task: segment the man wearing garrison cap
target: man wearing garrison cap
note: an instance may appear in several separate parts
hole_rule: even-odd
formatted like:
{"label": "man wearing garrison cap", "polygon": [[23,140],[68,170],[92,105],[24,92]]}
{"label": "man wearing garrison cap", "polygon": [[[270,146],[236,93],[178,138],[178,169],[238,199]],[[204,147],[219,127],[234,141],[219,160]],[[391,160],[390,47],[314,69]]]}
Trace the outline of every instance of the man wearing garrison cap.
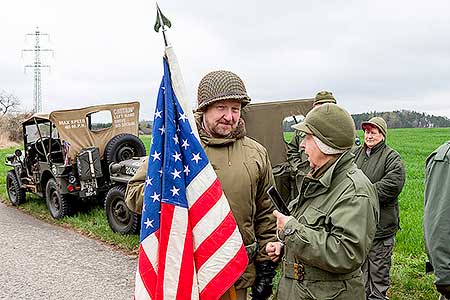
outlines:
{"label": "man wearing garrison cap", "polygon": [[[302,177],[308,173],[309,169],[309,165],[306,154],[305,154],[303,149],[300,148],[301,141],[303,140],[303,134],[300,130],[295,130],[294,134],[291,140],[287,145],[287,152],[288,162],[290,166],[292,179],[295,182],[297,177],[300,181]],[[313,108],[314,108],[326,103],[332,103],[336,104],[336,100],[332,92],[326,91],[321,91],[316,94],[313,103]],[[298,191],[292,191],[292,195],[296,196]],[[295,129],[295,124],[291,127]]]}
{"label": "man wearing garrison cap", "polygon": [[266,251],[273,261],[278,261],[282,255],[282,275],[278,286],[277,299],[289,300],[300,299],[365,299],[365,295],[361,269],[375,234],[379,211],[378,200],[375,188],[354,162],[354,156],[350,150],[354,144],[355,130],[354,122],[348,112],[333,103],[326,103],[310,111],[302,123],[292,126],[305,134],[300,146],[307,156],[310,170],[299,184],[299,196],[288,205],[292,216],[286,216],[275,210],[279,242],[270,242],[266,247]]}
{"label": "man wearing garrison cap", "polygon": [[380,208],[380,218],[372,247],[369,252],[368,256],[362,267],[364,277],[366,292],[366,299],[372,300],[379,299],[388,299],[387,294],[390,284],[390,272],[392,251],[395,243],[395,235],[399,228],[399,214],[398,197],[402,190],[405,180],[405,171],[402,160],[398,152],[389,147],[385,141],[387,133],[387,125],[384,119],[380,117],[373,117],[369,121],[363,122],[361,126],[364,131],[364,145],[362,145],[355,150],[355,161],[358,166],[375,186],[378,195]]}

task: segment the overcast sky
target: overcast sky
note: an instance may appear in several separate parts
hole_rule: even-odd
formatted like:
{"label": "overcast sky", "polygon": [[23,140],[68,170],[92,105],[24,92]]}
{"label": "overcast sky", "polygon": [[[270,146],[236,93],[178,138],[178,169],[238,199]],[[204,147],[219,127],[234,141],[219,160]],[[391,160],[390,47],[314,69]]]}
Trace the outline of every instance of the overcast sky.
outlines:
{"label": "overcast sky", "polygon": [[[173,23],[167,34],[178,57],[189,96],[195,103],[198,82],[209,71],[223,69],[235,72],[245,81],[249,95],[254,102],[313,97],[318,90],[332,90],[340,104],[353,113],[406,109],[450,117],[450,1],[415,1],[408,0],[346,1],[173,1],[161,0],[159,4],[163,12]],[[156,12],[154,1],[79,0],[75,1],[55,0],[16,0],[0,2],[0,46],[0,89],[18,96],[25,111],[33,109],[33,68],[24,73],[24,65],[34,62],[33,53],[25,53],[21,59],[21,49],[34,49],[34,37],[24,37],[38,29],[50,35],[50,40],[41,36],[41,48],[55,49],[54,59],[49,53],[42,53],[42,63],[51,65],[51,71],[42,70],[42,95],[44,111],[135,100],[141,101],[140,119],[152,119],[158,87],[163,73],[162,58],[164,48],[161,33],[157,34],[153,29]]]}

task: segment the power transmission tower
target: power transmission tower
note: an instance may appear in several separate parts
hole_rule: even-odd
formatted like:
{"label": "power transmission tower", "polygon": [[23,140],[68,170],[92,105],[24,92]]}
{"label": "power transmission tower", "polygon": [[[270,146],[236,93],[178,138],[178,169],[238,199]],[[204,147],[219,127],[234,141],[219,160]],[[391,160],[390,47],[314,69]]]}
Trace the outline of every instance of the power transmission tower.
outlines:
{"label": "power transmission tower", "polygon": [[25,65],[24,68],[34,68],[34,82],[33,101],[34,99],[33,106],[33,112],[42,112],[42,105],[41,82],[41,68],[49,68],[50,70],[50,65],[45,65],[41,63],[41,59],[40,54],[42,52],[52,52],[53,55],[53,49],[42,49],[40,46],[40,37],[45,36],[49,37],[49,35],[45,33],[40,32],[38,26],[35,32],[33,33],[26,34],[26,36],[35,36],[35,44],[34,49],[23,49],[21,53],[30,51],[34,53],[34,64]]}

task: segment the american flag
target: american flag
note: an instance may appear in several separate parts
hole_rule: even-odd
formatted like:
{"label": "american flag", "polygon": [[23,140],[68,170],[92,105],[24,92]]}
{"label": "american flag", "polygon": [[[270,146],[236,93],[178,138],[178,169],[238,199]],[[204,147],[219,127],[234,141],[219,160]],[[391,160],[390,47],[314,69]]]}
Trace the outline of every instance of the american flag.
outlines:
{"label": "american flag", "polygon": [[246,252],[236,223],[217,177],[197,137],[195,124],[191,127],[189,120],[193,120],[192,110],[186,108],[186,102],[179,103],[172,86],[178,85],[173,78],[179,78],[179,74],[171,76],[170,71],[178,71],[178,66],[173,67],[171,57],[173,50],[169,47],[166,53],[171,64],[170,69],[166,57],[164,61],[164,74],[159,91],[152,132],[152,142],[145,186],[138,263],[135,286],[135,299],[169,300],[198,299],[218,299],[228,290],[244,271],[248,263]]}

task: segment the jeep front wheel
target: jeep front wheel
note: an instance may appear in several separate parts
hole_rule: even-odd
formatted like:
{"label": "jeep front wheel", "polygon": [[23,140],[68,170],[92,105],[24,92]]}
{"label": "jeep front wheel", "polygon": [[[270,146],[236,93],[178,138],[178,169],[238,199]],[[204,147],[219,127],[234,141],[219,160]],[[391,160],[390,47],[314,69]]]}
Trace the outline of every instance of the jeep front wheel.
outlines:
{"label": "jeep front wheel", "polygon": [[7,190],[10,202],[13,204],[11,205],[17,206],[21,204],[25,201],[26,195],[25,191],[24,189],[20,187],[20,183],[16,176],[14,171],[10,170],[7,174],[6,181]]}
{"label": "jeep front wheel", "polygon": [[115,186],[109,190],[106,196],[105,203],[105,211],[110,228],[115,232],[123,234],[131,234],[138,233],[140,226],[140,216],[132,211],[126,206],[125,199],[125,192],[126,188],[122,185],[117,185],[119,186]]}
{"label": "jeep front wheel", "polygon": [[51,178],[47,183],[46,188],[46,203],[52,217],[56,219],[59,219],[73,214],[73,209],[72,205],[73,205],[71,196],[67,194],[61,194],[56,183],[55,179]]}

